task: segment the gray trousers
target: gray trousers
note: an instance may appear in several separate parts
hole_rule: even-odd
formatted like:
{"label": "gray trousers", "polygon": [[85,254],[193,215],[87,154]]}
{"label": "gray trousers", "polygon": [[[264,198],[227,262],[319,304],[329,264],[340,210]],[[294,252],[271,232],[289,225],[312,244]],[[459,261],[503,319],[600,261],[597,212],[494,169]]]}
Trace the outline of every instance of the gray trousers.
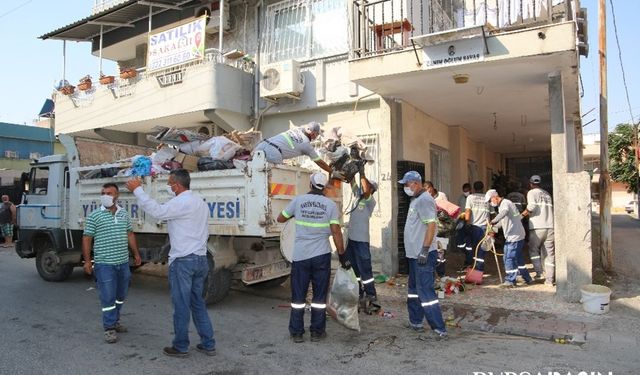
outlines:
{"label": "gray trousers", "polygon": [[279,150],[275,147],[265,142],[261,142],[255,147],[254,152],[260,150],[264,151],[266,159],[268,162],[276,164],[283,164],[283,159],[282,155]]}
{"label": "gray trousers", "polygon": [[529,233],[529,241],[528,243],[530,259],[534,267],[535,272],[540,275],[544,272],[547,281],[554,282],[555,280],[555,257],[554,234],[554,229],[532,229]]}

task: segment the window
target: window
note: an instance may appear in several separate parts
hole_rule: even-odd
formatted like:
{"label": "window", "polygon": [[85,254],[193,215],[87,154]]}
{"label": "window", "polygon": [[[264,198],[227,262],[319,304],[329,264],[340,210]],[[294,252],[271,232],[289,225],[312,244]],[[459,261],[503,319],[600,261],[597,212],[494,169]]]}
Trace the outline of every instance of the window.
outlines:
{"label": "window", "polygon": [[267,6],[266,26],[266,38],[262,46],[262,53],[269,63],[290,59],[303,60],[314,59],[348,52],[348,36],[347,9],[344,0],[304,0],[296,1],[288,0]]}
{"label": "window", "polygon": [[29,183],[30,189],[30,194],[45,195],[47,194],[49,167],[42,167],[38,168],[31,168],[30,185]]}
{"label": "window", "polygon": [[430,147],[430,153],[431,171],[430,180],[434,185],[438,191],[441,191],[450,196],[450,164],[449,151],[441,147],[431,144]]}

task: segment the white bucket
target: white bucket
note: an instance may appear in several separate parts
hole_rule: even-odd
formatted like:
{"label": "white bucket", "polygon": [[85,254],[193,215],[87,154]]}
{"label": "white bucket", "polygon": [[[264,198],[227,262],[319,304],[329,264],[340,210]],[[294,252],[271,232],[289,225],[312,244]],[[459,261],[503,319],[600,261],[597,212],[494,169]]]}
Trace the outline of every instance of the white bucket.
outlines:
{"label": "white bucket", "polygon": [[582,296],[580,301],[583,305],[583,309],[587,312],[594,314],[604,314],[608,312],[611,292],[610,288],[604,286],[592,284],[588,284],[581,287],[581,294]]}

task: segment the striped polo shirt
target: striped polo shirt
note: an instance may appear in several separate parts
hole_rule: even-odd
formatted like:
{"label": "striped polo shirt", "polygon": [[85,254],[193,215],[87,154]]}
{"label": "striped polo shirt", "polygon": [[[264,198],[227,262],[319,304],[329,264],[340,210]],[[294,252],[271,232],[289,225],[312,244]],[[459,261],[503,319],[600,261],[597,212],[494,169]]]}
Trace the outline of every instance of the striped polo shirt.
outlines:
{"label": "striped polo shirt", "polygon": [[92,212],[87,219],[83,235],[93,237],[93,242],[94,262],[98,264],[117,265],[129,262],[128,239],[128,232],[132,232],[132,224],[130,216],[126,210],[118,206],[115,215],[103,207]]}
{"label": "striped polo shirt", "polygon": [[332,252],[329,238],[331,234],[330,224],[340,224],[338,208],[332,200],[320,194],[316,194],[308,193],[294,198],[282,212],[282,215],[287,218],[295,217],[296,221],[296,229],[295,242],[293,256],[293,261],[301,261]]}

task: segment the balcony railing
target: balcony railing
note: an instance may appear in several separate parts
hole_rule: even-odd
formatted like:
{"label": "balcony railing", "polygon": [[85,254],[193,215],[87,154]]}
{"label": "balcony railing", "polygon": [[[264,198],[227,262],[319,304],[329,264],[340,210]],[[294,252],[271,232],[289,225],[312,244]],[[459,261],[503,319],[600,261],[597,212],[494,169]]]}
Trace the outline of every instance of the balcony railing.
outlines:
{"label": "balcony railing", "polygon": [[411,45],[411,37],[475,26],[487,26],[496,31],[517,29],[569,19],[571,14],[571,0],[372,0],[355,0],[352,2],[353,32],[351,58],[360,58],[402,49]]}

